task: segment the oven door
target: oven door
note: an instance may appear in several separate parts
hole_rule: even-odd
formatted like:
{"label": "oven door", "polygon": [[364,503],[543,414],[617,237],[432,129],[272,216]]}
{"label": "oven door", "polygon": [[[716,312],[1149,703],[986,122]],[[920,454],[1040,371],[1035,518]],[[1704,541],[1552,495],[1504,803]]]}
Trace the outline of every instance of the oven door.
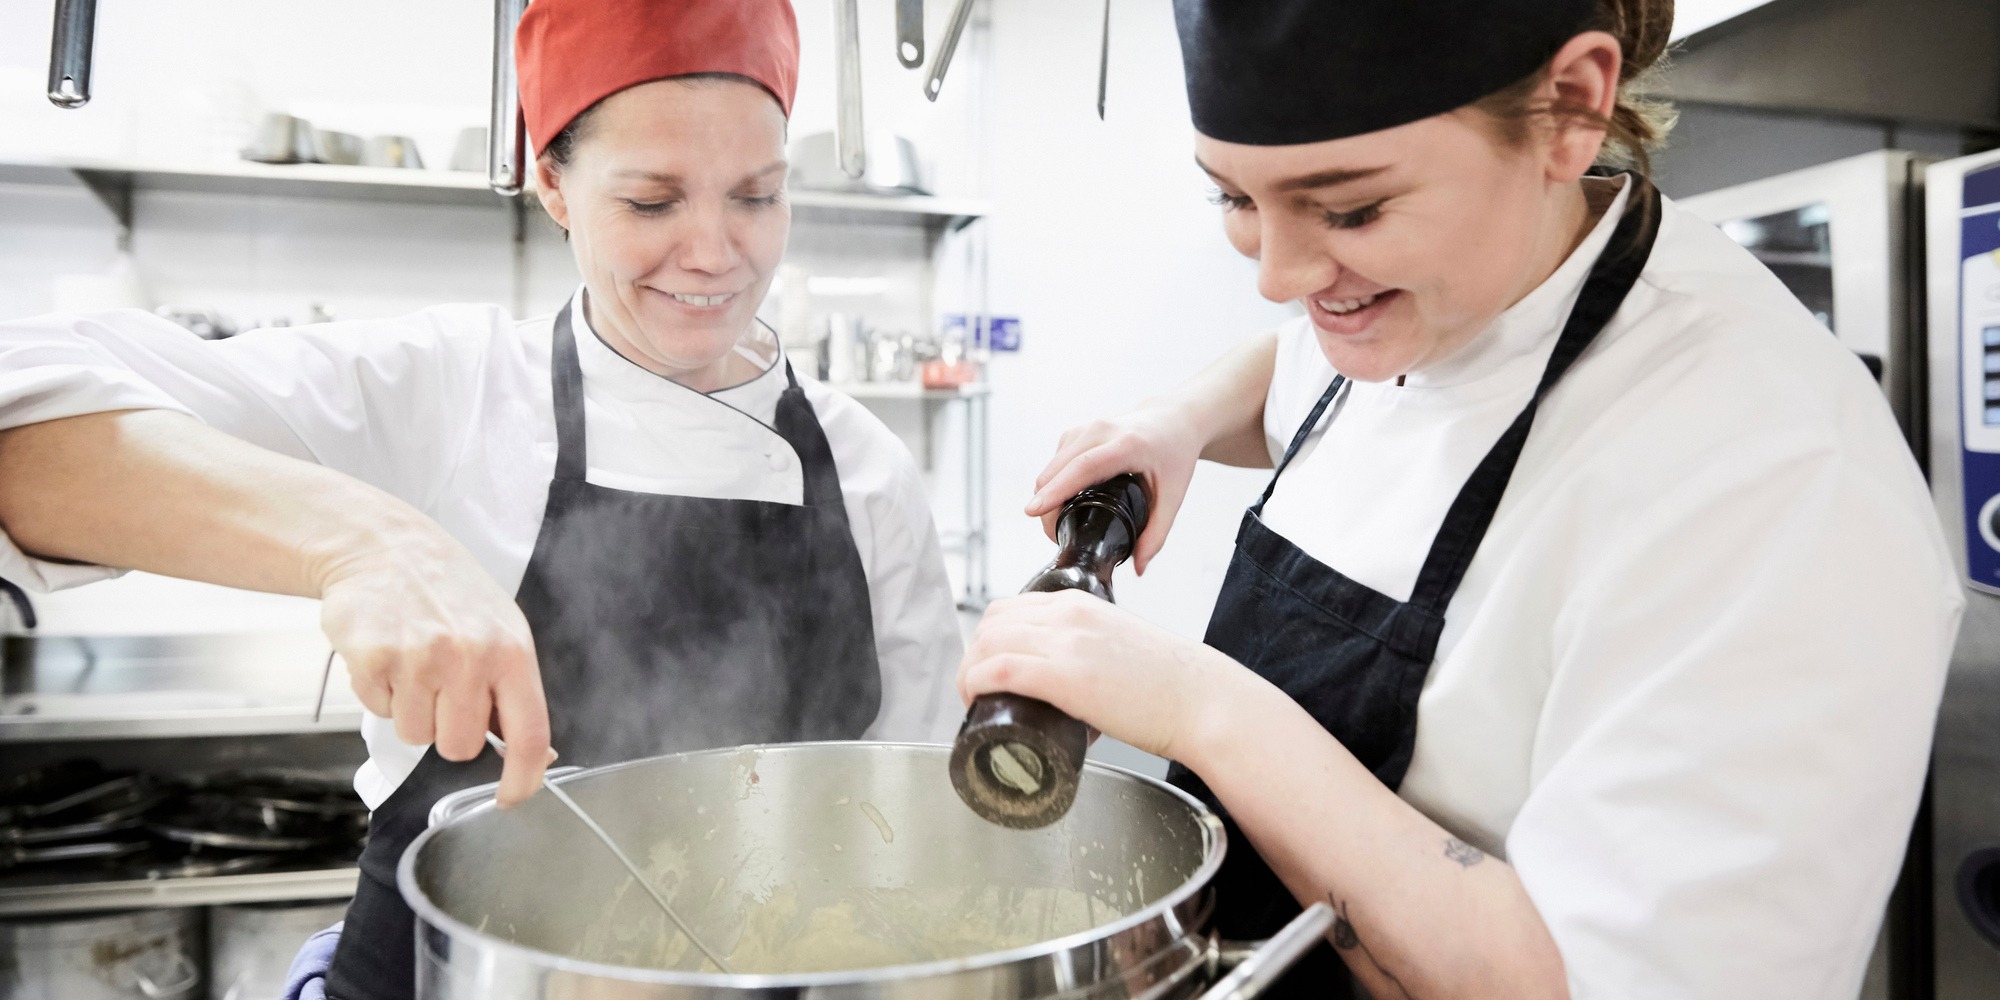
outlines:
{"label": "oven door", "polygon": [[1933,902],[1937,1000],[1985,1000],[2000,995],[2000,152],[1932,165],[1926,183],[1932,487],[1945,536],[1967,584],[1967,604],[1941,708],[1933,754],[1934,854]]}
{"label": "oven door", "polygon": [[1910,227],[1920,214],[1922,160],[1911,153],[1891,150],[1869,153],[1680,200],[1680,206],[1713,223],[1765,263],[1827,328],[1866,362],[1880,381],[1898,420],[1915,449],[1924,439],[1923,342],[1912,312],[1920,269],[1910,252],[1915,244]]}
{"label": "oven door", "polygon": [[[1920,225],[1923,219],[1923,159],[1908,152],[1888,150],[1869,153],[1680,200],[1677,204],[1715,225],[1764,263],[1823,325],[1866,364],[1877,379],[1920,465],[1926,461],[1928,432],[1926,347],[1920,309],[1923,303]],[[1927,794],[1915,822],[1901,877],[1885,913],[1883,926],[1862,993],[1862,1000],[1926,1000],[1930,997],[1932,925],[1931,797]]]}

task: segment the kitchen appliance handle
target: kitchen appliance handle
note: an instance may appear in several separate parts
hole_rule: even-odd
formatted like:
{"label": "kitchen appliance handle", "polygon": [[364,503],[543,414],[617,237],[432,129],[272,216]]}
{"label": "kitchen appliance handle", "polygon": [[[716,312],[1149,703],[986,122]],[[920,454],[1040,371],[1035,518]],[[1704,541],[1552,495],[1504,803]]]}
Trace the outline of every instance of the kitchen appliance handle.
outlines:
{"label": "kitchen appliance handle", "polygon": [[1218,949],[1218,966],[1235,963],[1231,970],[1200,996],[1199,1000],[1251,1000],[1272,984],[1323,939],[1334,923],[1335,913],[1327,903],[1316,902],[1292,920],[1275,935],[1263,942],[1240,946],[1224,943]]}
{"label": "kitchen appliance handle", "polygon": [[517,74],[513,56],[515,30],[528,0],[495,0],[495,14],[490,125],[488,133],[488,180],[492,190],[504,196],[514,196],[522,190],[525,174],[526,132],[519,101]]}
{"label": "kitchen appliance handle", "polygon": [[177,977],[174,981],[162,984],[135,968],[133,972],[136,987],[151,1000],[180,996],[192,989],[200,982],[201,969],[186,953],[178,950],[173,953],[173,964],[169,974]]}
{"label": "kitchen appliance handle", "polygon": [[[432,806],[428,821],[429,827],[438,827],[455,821],[466,812],[492,798],[496,795],[499,783],[495,782],[471,787],[442,797]],[[579,766],[563,766],[549,769],[545,774],[544,781],[550,781],[584,770]]]}
{"label": "kitchen appliance handle", "polygon": [[55,7],[47,96],[55,106],[67,109],[81,108],[91,99],[91,67],[94,43],[96,0],[57,0]]}

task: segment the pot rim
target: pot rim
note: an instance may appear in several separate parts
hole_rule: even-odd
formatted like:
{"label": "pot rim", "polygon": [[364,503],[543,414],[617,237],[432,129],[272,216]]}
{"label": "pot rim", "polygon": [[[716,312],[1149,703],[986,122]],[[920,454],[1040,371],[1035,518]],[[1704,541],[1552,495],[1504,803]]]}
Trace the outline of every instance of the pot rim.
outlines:
{"label": "pot rim", "polygon": [[[826,972],[783,974],[738,974],[643,968],[592,962],[521,945],[477,930],[444,912],[416,885],[415,864],[428,841],[469,818],[498,809],[493,799],[468,808],[443,826],[429,827],[412,842],[398,862],[398,892],[423,923],[478,942],[484,948],[552,970],[605,979],[654,985],[713,987],[740,990],[828,987],[927,978],[1000,967],[1061,954],[1117,935],[1170,914],[1212,882],[1226,854],[1227,836],[1221,820],[1201,801],[1166,782],[1116,765],[1086,760],[1086,769],[1129,778],[1175,797],[1188,806],[1206,836],[1203,863],[1180,884],[1150,904],[1117,920],[1066,936],[1008,950],[930,962]],[[670,759],[733,754],[864,747],[951,750],[948,744],[854,740],[753,744],[675,753],[580,770],[553,780],[562,783]]]}

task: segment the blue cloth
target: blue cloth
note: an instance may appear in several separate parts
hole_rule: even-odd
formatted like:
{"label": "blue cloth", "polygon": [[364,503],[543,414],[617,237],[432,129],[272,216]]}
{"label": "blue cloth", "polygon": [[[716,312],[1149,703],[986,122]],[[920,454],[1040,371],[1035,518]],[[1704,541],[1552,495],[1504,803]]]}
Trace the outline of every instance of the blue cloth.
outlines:
{"label": "blue cloth", "polygon": [[306,941],[292,961],[288,974],[283,1000],[326,1000],[325,980],[344,926],[344,921],[316,933]]}

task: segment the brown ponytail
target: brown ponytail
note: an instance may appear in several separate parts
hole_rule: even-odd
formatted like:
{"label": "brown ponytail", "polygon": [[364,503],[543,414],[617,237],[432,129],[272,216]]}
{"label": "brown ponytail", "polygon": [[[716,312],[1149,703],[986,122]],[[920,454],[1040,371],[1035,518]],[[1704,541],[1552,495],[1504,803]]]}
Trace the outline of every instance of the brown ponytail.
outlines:
{"label": "brown ponytail", "polygon": [[1650,153],[1663,145],[1677,117],[1671,102],[1648,95],[1649,85],[1664,66],[1674,15],[1674,0],[1598,0],[1597,12],[1584,29],[1604,31],[1618,39],[1623,59],[1614,111],[1608,119],[1587,109],[1571,106],[1538,104],[1532,97],[1547,77],[1547,67],[1471,105],[1498,124],[1503,139],[1516,145],[1526,142],[1536,119],[1550,118],[1561,124],[1580,123],[1606,131],[1606,144],[1598,159],[1603,165],[1629,168],[1644,176],[1650,176]]}

